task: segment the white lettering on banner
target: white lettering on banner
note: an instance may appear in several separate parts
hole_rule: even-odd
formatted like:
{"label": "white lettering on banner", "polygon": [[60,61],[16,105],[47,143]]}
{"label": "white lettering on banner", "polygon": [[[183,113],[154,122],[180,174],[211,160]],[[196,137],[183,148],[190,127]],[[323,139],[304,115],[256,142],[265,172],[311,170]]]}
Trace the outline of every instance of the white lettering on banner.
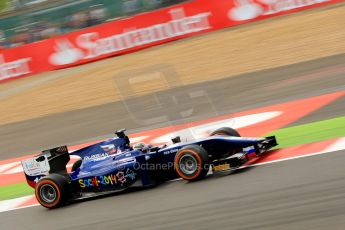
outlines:
{"label": "white lettering on banner", "polygon": [[229,10],[228,15],[230,20],[240,21],[254,19],[262,15],[269,15],[289,10],[308,6],[321,3],[327,2],[330,0],[234,0],[234,7]]}
{"label": "white lettering on banner", "polygon": [[[202,13],[187,17],[183,8],[177,8],[169,11],[172,20],[165,23],[157,24],[144,28],[139,29],[133,28],[125,30],[123,33],[107,37],[100,38],[98,33],[96,32],[87,33],[79,35],[76,39],[77,46],[86,50],[86,52],[82,58],[63,58],[67,54],[75,53],[78,48],[76,48],[69,42],[56,40],[58,49],[49,59],[51,64],[58,65],[71,64],[80,60],[81,59],[88,59],[97,57],[101,55],[112,53],[155,42],[183,35],[210,29],[211,27],[208,19],[211,14],[210,12]],[[73,49],[73,52],[66,50],[70,50]],[[62,44],[69,44],[67,45],[60,45]],[[78,53],[78,57],[79,57],[80,53]]]}
{"label": "white lettering on banner", "polygon": [[105,54],[116,52],[162,40],[208,29],[211,28],[208,19],[211,13],[203,13],[189,17],[185,17],[184,9],[180,8],[169,11],[173,20],[166,23],[158,24],[141,29],[133,29],[130,31],[104,38],[99,38],[98,33],[89,33],[80,35],[77,39],[78,46],[87,50],[88,52],[84,59],[93,58]]}
{"label": "white lettering on banner", "polygon": [[298,8],[316,4],[330,1],[328,0],[260,0],[263,2],[267,4],[269,8],[264,14],[264,15],[268,15],[284,11]]}
{"label": "white lettering on banner", "polygon": [[0,81],[3,80],[31,73],[31,72],[28,64],[30,60],[31,62],[31,58],[24,58],[9,62],[6,63],[5,59],[3,55],[0,55]]}

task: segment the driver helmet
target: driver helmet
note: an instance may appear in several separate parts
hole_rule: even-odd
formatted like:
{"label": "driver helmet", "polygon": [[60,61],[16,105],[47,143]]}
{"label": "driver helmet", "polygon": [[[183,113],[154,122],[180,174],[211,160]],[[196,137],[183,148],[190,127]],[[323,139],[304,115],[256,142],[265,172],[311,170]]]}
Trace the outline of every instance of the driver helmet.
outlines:
{"label": "driver helmet", "polygon": [[140,142],[138,143],[133,146],[133,149],[142,151],[143,152],[147,152],[150,146],[147,144],[143,142]]}

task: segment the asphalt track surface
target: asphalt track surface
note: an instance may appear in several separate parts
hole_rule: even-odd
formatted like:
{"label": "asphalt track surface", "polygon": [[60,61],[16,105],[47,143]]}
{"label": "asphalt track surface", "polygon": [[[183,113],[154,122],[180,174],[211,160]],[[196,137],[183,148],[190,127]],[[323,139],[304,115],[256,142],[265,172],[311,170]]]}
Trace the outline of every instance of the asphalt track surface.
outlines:
{"label": "asphalt track surface", "polygon": [[55,210],[47,210],[40,206],[1,213],[1,229],[24,229],[28,230],[41,229],[134,229],[237,229],[245,230],[254,229],[344,229],[345,223],[345,177],[344,173],[345,151],[293,160],[245,169],[234,174],[211,176],[202,181],[194,183],[188,183],[181,180],[166,183],[156,188],[149,189],[111,196],[85,202],[81,202]]}
{"label": "asphalt track surface", "polygon": [[[0,213],[1,229],[93,229],[264,229],[345,229],[345,150],[322,155],[292,160],[244,169],[231,175],[213,175],[202,181],[194,183],[188,183],[180,180],[169,182],[155,188],[131,192],[73,204],[56,210],[46,210],[41,206]],[[119,102],[18,123],[11,124],[0,127],[1,151],[1,160],[44,148],[62,144],[69,144],[100,137],[120,127],[127,127],[131,132],[157,127],[239,111],[337,91],[345,89],[345,54],[318,60],[211,82],[179,87],[153,95],[138,98],[126,99],[124,103]],[[299,124],[345,115],[345,102],[344,97],[294,123]],[[160,108],[169,119],[165,121],[151,123],[147,116],[158,113],[152,98],[158,99]],[[191,116],[181,117],[179,112],[193,108]],[[203,95],[204,99],[189,97],[192,95]]]}

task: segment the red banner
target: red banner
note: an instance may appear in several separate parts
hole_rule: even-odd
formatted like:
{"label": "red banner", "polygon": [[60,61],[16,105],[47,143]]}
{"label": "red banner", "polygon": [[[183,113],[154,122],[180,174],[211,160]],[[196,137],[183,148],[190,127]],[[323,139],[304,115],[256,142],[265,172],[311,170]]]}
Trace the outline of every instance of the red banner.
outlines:
{"label": "red banner", "polygon": [[210,31],[284,14],[332,3],[340,2],[342,0],[195,0],[185,3],[155,11],[141,14],[132,17],[103,24],[45,40],[1,51],[0,56],[0,82],[41,72],[73,66],[113,56],[135,51],[155,45]]}

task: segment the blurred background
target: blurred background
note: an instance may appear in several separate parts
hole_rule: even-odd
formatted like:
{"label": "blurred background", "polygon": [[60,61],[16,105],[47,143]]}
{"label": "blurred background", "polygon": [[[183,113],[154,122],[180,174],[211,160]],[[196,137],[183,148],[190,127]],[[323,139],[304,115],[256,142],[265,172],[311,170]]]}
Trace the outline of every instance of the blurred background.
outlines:
{"label": "blurred background", "polygon": [[69,0],[0,0],[0,47],[7,48],[14,47],[48,38],[80,29],[93,26],[101,23],[118,19],[140,13],[150,11],[180,3],[188,0],[96,0],[81,0],[77,1]]}
{"label": "blurred background", "polygon": [[[345,168],[345,2],[341,0],[155,0],[11,0],[0,0],[0,229],[91,229],[172,229],[237,229],[241,230],[314,229],[345,229]],[[194,183],[179,181],[170,182],[156,188],[83,202],[49,212],[38,206],[33,191],[26,183],[20,161],[44,149],[67,145],[73,150],[114,136],[114,130],[125,127],[133,139],[156,144],[170,139],[174,134],[190,138],[199,130],[203,135],[221,126],[235,126],[242,136],[257,136],[276,135],[280,148],[262,157],[262,165],[255,165],[228,176],[209,176],[206,180]],[[88,44],[81,46],[77,39],[86,35]]]}

